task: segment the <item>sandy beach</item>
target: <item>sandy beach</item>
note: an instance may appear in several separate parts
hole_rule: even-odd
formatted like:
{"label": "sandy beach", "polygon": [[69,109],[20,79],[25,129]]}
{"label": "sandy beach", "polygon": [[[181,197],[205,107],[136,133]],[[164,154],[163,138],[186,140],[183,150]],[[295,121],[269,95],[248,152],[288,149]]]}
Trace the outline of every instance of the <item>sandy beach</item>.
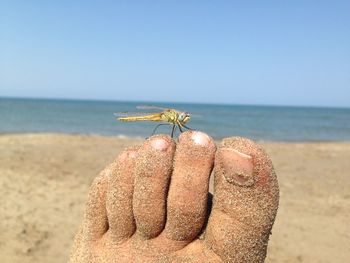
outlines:
{"label": "sandy beach", "polygon": [[[0,262],[66,262],[68,257],[74,236],[81,221],[88,190],[93,179],[99,171],[114,159],[125,147],[141,143],[141,140],[115,137],[51,134],[2,134],[0,138],[0,197],[2,201],[0,208]],[[267,259],[268,263],[287,262],[314,262],[325,263],[349,262],[350,255],[350,142],[315,142],[311,143],[261,143],[272,158],[280,184],[280,206],[270,240]]]}

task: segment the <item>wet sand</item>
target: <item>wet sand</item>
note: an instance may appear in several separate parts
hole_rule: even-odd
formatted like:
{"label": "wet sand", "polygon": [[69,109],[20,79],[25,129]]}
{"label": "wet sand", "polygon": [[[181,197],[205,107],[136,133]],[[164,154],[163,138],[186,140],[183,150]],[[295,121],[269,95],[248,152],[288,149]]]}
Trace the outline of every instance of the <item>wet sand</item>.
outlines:
{"label": "wet sand", "polygon": [[[93,179],[103,167],[112,161],[125,147],[137,144],[142,140],[112,137],[50,134],[0,135],[0,197],[2,201],[0,208],[0,262],[66,262],[73,239],[81,220],[89,186]],[[350,142],[341,142],[333,143],[322,142],[318,143],[262,143],[272,158],[280,184],[280,206],[270,240],[266,263],[288,262],[348,262],[350,256]]]}

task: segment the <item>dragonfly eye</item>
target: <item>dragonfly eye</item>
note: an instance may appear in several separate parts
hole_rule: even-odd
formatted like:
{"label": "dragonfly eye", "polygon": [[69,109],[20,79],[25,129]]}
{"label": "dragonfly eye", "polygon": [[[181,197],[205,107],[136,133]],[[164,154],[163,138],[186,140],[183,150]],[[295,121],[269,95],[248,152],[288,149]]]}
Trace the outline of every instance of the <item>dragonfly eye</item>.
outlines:
{"label": "dragonfly eye", "polygon": [[190,118],[190,114],[186,112],[184,112],[180,114],[179,117],[179,121],[183,122],[184,123],[188,122]]}

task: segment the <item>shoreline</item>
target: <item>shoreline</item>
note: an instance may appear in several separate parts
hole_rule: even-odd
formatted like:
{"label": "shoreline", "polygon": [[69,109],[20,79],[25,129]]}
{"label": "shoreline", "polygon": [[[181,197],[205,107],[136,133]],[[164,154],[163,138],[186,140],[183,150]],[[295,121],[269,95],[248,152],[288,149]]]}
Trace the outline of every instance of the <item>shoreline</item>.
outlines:
{"label": "shoreline", "polygon": [[[48,135],[53,136],[57,135],[58,136],[73,136],[80,137],[78,136],[87,137],[100,137],[120,139],[133,140],[141,140],[148,139],[141,136],[130,136],[123,134],[109,135],[94,133],[79,133],[57,132],[33,132],[0,132],[0,136],[30,136],[42,135],[46,136]],[[244,137],[254,141],[258,143],[265,144],[275,144],[273,143],[279,144],[283,143],[290,144],[301,144],[306,143],[304,144],[321,143],[350,143],[350,140],[307,140],[303,141],[303,140],[299,141],[295,140],[258,140],[252,139],[248,137]],[[217,142],[220,142],[223,138],[213,139]],[[238,135],[233,135],[230,137],[243,137]],[[174,139],[178,138],[177,135]],[[165,134],[170,135],[171,134]],[[159,133],[155,134],[156,135]]]}

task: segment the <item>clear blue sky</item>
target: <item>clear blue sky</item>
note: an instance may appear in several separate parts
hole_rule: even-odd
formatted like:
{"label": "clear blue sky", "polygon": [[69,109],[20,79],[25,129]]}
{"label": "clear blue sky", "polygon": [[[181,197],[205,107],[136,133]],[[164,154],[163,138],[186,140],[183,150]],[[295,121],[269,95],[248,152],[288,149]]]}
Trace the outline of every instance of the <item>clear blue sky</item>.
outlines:
{"label": "clear blue sky", "polygon": [[0,96],[157,101],[250,104],[333,106],[350,107],[350,1],[185,1],[2,1],[0,5]]}

